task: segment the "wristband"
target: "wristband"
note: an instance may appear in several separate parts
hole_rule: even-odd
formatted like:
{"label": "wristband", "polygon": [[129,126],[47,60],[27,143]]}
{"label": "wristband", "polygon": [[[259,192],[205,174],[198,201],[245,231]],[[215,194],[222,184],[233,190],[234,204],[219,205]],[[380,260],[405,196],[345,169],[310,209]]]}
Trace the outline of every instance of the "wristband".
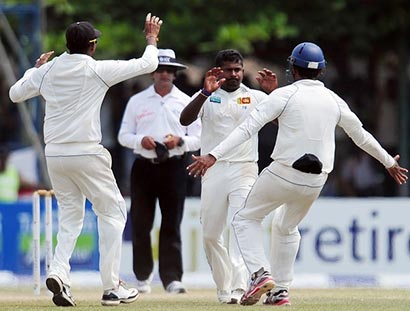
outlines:
{"label": "wristband", "polygon": [[203,96],[208,97],[213,93],[209,93],[205,88],[202,88],[201,93]]}
{"label": "wristband", "polygon": [[152,38],[150,37],[155,38],[155,41],[158,42],[159,42],[159,38],[156,36],[152,35],[148,35],[147,37],[146,35],[146,40],[148,40],[148,38]]}

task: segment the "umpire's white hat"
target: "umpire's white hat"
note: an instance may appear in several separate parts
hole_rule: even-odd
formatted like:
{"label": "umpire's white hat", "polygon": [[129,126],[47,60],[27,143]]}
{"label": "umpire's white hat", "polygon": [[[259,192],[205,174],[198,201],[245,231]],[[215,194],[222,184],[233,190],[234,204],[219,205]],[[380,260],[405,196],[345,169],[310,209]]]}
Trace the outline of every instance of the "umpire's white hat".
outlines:
{"label": "umpire's white hat", "polygon": [[169,66],[176,67],[177,70],[185,69],[188,67],[184,65],[177,62],[176,61],[176,57],[175,52],[171,49],[158,49],[158,58],[159,62],[158,66]]}

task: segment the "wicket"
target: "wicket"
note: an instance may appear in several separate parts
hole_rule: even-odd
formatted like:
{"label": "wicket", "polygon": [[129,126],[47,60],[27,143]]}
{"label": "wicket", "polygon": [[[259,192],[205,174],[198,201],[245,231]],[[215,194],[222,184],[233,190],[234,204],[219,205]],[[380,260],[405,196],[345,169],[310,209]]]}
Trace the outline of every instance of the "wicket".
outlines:
{"label": "wicket", "polygon": [[32,199],[33,215],[32,225],[33,239],[32,258],[33,256],[33,289],[35,295],[40,295],[41,283],[41,268],[40,263],[41,259],[40,232],[41,234],[40,213],[40,207],[41,197],[44,197],[45,207],[45,271],[47,276],[49,270],[51,261],[53,256],[53,241],[52,218],[52,197],[54,194],[53,190],[38,190],[33,193]]}

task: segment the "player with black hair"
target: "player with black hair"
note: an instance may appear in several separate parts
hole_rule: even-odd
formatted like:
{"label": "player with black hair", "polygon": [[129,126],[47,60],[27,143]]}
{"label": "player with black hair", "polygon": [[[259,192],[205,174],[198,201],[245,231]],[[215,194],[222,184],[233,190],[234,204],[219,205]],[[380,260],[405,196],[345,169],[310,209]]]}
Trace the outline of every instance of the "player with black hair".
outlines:
{"label": "player with black hair", "polygon": [[[275,146],[271,156],[273,162],[261,172],[242,207],[233,217],[232,226],[247,268],[252,274],[250,284],[241,299],[241,305],[251,305],[257,303],[263,294],[267,293],[264,305],[290,305],[288,291],[293,279],[293,268],[300,242],[298,226],[318,197],[334,165],[335,137],[336,126],[341,127],[356,145],[375,158],[383,165],[398,184],[406,183],[408,170],[398,165],[399,154],[393,157],[386,152],[371,134],[364,129],[360,120],[350,109],[344,100],[325,86],[318,78],[327,65],[321,48],[312,42],[302,42],[294,48],[289,58],[289,73],[294,80],[291,84],[274,90],[228,137],[205,155],[201,157],[194,156],[194,162],[188,168],[191,174],[204,175],[213,164],[218,162],[261,129],[266,123],[277,119],[279,128]],[[262,220],[273,211],[270,261],[266,258],[262,235]],[[219,87],[215,81],[211,89]]]}
{"label": "player with black hair", "polygon": [[[258,135],[251,137],[235,149],[226,154],[203,178],[201,190],[201,208],[200,215],[203,234],[204,249],[217,287],[218,300],[223,303],[238,303],[247,285],[248,273],[238,249],[236,242],[231,234],[227,243],[224,242],[223,233],[233,215],[241,206],[258,174]],[[201,154],[205,154],[212,150],[216,145],[229,135],[232,130],[243,121],[246,117],[267,95],[262,91],[249,88],[242,83],[244,76],[243,57],[237,50],[227,49],[218,52],[215,59],[215,66],[206,73],[204,88],[193,96],[191,101],[181,114],[180,120],[183,125],[187,125],[195,121],[199,117],[202,123],[201,144]],[[257,78],[261,86],[267,93],[277,87],[276,76],[270,70],[264,69]],[[217,82],[217,87],[211,89],[211,82]]]}
{"label": "player with black hair", "polygon": [[76,306],[75,302],[70,292],[70,259],[83,225],[85,198],[90,201],[97,216],[100,260],[99,266],[103,289],[101,303],[108,306],[134,302],[139,294],[137,289],[125,287],[119,276],[122,242],[122,238],[127,216],[125,201],[120,192],[111,168],[111,155],[101,144],[102,136],[101,132],[100,109],[106,93],[110,87],[127,79],[154,71],[158,64],[158,51],[156,44],[162,21],[149,13],[146,17],[144,29],[147,45],[141,58],[121,61],[117,60],[97,60],[93,58],[97,48],[97,41],[101,33],[88,22],[84,21],[73,23],[66,29],[66,44],[68,51],[47,62],[53,52],[43,53],[37,61],[34,68],[27,70],[22,78],[11,87],[9,94],[12,101],[17,103],[41,95],[46,103],[44,126],[45,154],[51,182],[59,206],[58,221],[59,225],[55,252],[46,281],[47,288],[53,293],[53,303],[58,306]]}

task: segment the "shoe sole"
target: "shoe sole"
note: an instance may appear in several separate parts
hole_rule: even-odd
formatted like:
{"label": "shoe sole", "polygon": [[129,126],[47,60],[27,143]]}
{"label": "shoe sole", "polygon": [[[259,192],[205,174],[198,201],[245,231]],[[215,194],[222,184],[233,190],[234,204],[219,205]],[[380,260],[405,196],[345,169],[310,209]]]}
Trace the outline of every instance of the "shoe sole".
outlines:
{"label": "shoe sole", "polygon": [[257,303],[260,299],[262,295],[271,290],[274,288],[275,284],[272,279],[268,279],[263,283],[257,287],[256,287],[251,291],[248,293],[247,291],[242,297],[240,303],[242,305],[253,305]]}
{"label": "shoe sole", "polygon": [[117,306],[122,303],[128,304],[134,302],[139,297],[139,293],[137,293],[134,297],[126,298],[128,299],[110,300],[101,300],[101,304],[104,306]]}
{"label": "shoe sole", "polygon": [[64,289],[61,280],[56,277],[52,276],[46,279],[46,285],[49,291],[53,292],[52,302],[57,306],[75,306],[75,305],[74,301],[63,292]]}
{"label": "shoe sole", "polygon": [[178,290],[168,291],[166,292],[169,294],[182,294],[187,293],[187,290],[185,289],[176,289]]}
{"label": "shoe sole", "polygon": [[289,300],[287,299],[282,299],[282,300],[277,302],[271,305],[280,306],[290,306],[291,304]]}
{"label": "shoe sole", "polygon": [[240,303],[240,299],[232,298],[231,299],[228,303],[227,301],[227,304],[239,304]]}
{"label": "shoe sole", "polygon": [[137,287],[138,292],[141,294],[150,294],[151,292],[151,288],[147,289],[148,288],[142,288],[142,289]]}
{"label": "shoe sole", "polygon": [[46,279],[46,285],[49,291],[50,291],[55,295],[61,294],[63,290],[63,286],[61,281],[55,277],[52,276]]}
{"label": "shoe sole", "polygon": [[71,306],[73,307],[77,305],[70,299],[69,299],[65,293],[59,293],[61,294],[54,295],[52,299],[52,300],[56,306],[68,307]]}

